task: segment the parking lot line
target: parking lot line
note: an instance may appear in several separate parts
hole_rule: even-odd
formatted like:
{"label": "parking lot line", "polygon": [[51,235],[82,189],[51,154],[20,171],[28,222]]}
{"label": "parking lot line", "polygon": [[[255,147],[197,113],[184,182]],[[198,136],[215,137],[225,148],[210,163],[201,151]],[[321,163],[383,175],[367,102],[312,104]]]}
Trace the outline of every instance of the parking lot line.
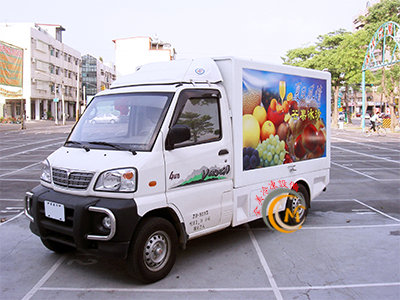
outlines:
{"label": "parking lot line", "polygon": [[57,143],[48,144],[44,146],[38,147],[23,151],[7,155],[0,157],[0,159],[3,159],[9,157],[15,156],[17,155],[26,153],[34,151],[40,149],[56,145],[62,144],[64,142],[55,142]]}
{"label": "parking lot line", "polygon": [[42,161],[38,161],[40,162],[37,162],[33,164],[26,166],[26,167],[15,170],[1,175],[0,176],[1,177],[9,175],[16,173],[20,171],[22,171],[29,168],[42,163]]}
{"label": "parking lot line", "polygon": [[369,143],[368,144],[366,143],[355,142],[355,141],[345,139],[334,137],[331,138],[334,139],[348,143],[352,143],[365,146],[381,149],[381,150],[383,149],[388,151],[392,151],[400,153],[400,150],[389,148],[384,147],[380,146],[373,145]]}
{"label": "parking lot line", "polygon": [[52,275],[62,263],[68,256],[68,254],[65,254],[58,259],[58,260],[46,273],[38,282],[22,299],[23,300],[29,300],[42,286]]}
{"label": "parking lot line", "polygon": [[260,260],[266,274],[271,285],[273,291],[277,300],[283,300],[282,294],[280,292],[277,285],[272,273],[269,267],[258,243],[252,231],[252,230],[248,224],[245,224],[245,225],[254,247]]}
{"label": "parking lot line", "polygon": [[[348,152],[353,153],[359,156],[360,155],[374,158],[374,160],[378,160],[376,159],[388,161],[393,163],[400,164],[400,161],[392,160],[393,159],[388,159],[384,157],[381,157],[368,154],[360,152],[358,152],[351,150],[336,146],[332,146],[330,147],[335,148],[344,151]],[[385,147],[384,149],[386,149]]]}
{"label": "parking lot line", "polygon": [[49,141],[60,140],[65,141],[65,138],[57,138],[55,139],[41,140],[41,141],[26,143],[24,144],[11,147],[2,149],[0,149],[0,151],[3,151],[17,148],[40,143],[45,143]]}
{"label": "parking lot line", "polygon": [[376,181],[380,181],[380,180],[376,178],[366,174],[353,169],[342,165],[340,164],[334,163],[336,162],[331,161],[331,164],[341,167],[350,171],[354,172],[363,176],[367,177]]}
{"label": "parking lot line", "polygon": [[400,220],[391,216],[387,214],[382,212],[383,211],[378,210],[373,207],[366,204],[356,199],[352,199],[356,202],[376,212],[386,217],[396,221],[399,222],[400,222]]}
{"label": "parking lot line", "polygon": [[[121,292],[138,293],[142,292],[147,293],[159,293],[166,292],[164,293],[201,292],[242,292],[273,291],[273,288],[266,287],[236,288],[173,288],[169,289],[165,288],[153,288],[149,289],[143,288],[82,288],[60,287],[41,287],[37,290],[48,291],[56,291],[79,292]],[[279,291],[302,290],[321,290],[336,289],[359,288],[381,287],[400,286],[400,282],[384,282],[380,283],[351,284],[337,285],[311,286],[280,287],[278,289]]]}

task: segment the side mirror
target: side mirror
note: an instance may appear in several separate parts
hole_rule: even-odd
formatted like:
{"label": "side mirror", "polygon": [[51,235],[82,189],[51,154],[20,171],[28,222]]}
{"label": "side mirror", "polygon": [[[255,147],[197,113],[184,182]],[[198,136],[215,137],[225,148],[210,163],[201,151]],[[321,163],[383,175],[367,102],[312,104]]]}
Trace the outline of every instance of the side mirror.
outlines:
{"label": "side mirror", "polygon": [[170,150],[174,149],[174,145],[188,140],[190,139],[191,135],[189,127],[185,125],[174,125],[169,131],[167,135],[166,144],[166,150]]}

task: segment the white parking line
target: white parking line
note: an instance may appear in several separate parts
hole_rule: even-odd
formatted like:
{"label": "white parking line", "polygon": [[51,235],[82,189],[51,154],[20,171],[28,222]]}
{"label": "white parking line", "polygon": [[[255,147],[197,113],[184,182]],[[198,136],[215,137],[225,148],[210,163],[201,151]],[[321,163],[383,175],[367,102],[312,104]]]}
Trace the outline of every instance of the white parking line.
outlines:
{"label": "white parking line", "polygon": [[376,212],[382,215],[395,221],[400,222],[400,220],[389,215],[379,210],[374,208],[374,207],[368,205],[356,199],[352,199],[356,202]]}
{"label": "white parking line", "polygon": [[62,142],[58,142],[54,143],[39,147],[19,152],[4,156],[0,157],[0,159],[3,159],[9,157],[15,156],[20,154],[24,154],[25,153],[34,151],[40,149],[48,147],[55,145],[60,145],[64,143]]}
{"label": "white parking line", "polygon": [[352,143],[365,146],[381,149],[389,151],[398,152],[400,153],[400,150],[389,148],[384,147],[380,146],[373,145],[369,143],[363,143],[355,142],[352,140],[350,140],[334,137],[331,138],[334,139],[341,141]]}
{"label": "white parking line", "polygon": [[367,177],[376,181],[380,181],[380,180],[374,177],[370,176],[366,174],[350,168],[342,165],[340,164],[338,164],[332,161],[331,164],[341,167],[350,171],[354,172],[363,176]]}
{"label": "white parking line", "polygon": [[[169,289],[163,288],[159,289],[153,288],[80,288],[58,287],[42,287],[38,290],[49,291],[55,291],[78,292],[109,292],[148,293],[160,293],[167,292],[165,293],[200,292],[242,292],[273,291],[273,288],[266,287],[236,288],[173,288]],[[396,286],[400,286],[400,282],[384,282],[380,283],[374,283],[339,285],[309,286],[285,287],[278,287],[279,291],[302,290],[319,290],[357,288],[386,287]]]}
{"label": "white parking line", "polygon": [[358,152],[351,150],[336,146],[332,146],[330,147],[335,148],[344,151],[357,154],[358,156],[360,155],[374,158],[374,160],[378,160],[376,159],[388,161],[393,163],[400,164],[400,161],[392,160],[393,159],[388,159],[384,157],[381,157],[368,154],[360,152]]}
{"label": "white parking line", "polygon": [[0,176],[1,177],[13,174],[24,170],[34,166],[42,163],[42,161],[38,162],[37,162],[33,164],[27,166],[23,168],[18,169],[11,172],[6,173],[1,175]]}
{"label": "white parking line", "polygon": [[272,273],[269,267],[258,243],[252,231],[252,230],[248,224],[245,225],[245,226],[247,230],[253,244],[266,274],[276,298],[276,299],[281,300],[283,300],[282,294],[280,292],[274,278]]}
{"label": "white parking line", "polygon": [[0,151],[3,151],[12,149],[14,150],[16,148],[22,147],[35,144],[49,142],[47,141],[61,140],[65,141],[65,137],[63,138],[50,139],[46,140],[40,141],[28,143],[24,144],[11,147],[8,148],[0,149]]}
{"label": "white parking line", "polygon": [[69,254],[65,254],[58,259],[58,260],[46,273],[38,282],[22,299],[23,300],[29,300],[42,286],[52,275],[67,257],[68,255]]}

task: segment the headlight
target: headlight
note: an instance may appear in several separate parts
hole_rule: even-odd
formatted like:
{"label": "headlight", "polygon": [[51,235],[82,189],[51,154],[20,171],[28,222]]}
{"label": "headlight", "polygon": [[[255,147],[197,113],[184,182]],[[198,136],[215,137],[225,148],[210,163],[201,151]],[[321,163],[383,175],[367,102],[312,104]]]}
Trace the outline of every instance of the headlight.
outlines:
{"label": "headlight", "polygon": [[42,162],[42,166],[40,179],[46,182],[51,183],[51,172],[50,165],[47,159]]}
{"label": "headlight", "polygon": [[95,186],[95,191],[126,192],[132,192],[136,191],[137,175],[137,170],[133,168],[126,168],[122,169],[119,169],[106,171],[100,174]]}

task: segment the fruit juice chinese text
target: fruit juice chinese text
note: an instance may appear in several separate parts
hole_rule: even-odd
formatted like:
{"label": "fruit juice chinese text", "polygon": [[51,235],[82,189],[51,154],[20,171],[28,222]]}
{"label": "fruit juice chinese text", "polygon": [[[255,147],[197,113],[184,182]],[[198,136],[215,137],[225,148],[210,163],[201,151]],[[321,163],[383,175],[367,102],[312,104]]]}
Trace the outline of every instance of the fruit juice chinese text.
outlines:
{"label": "fruit juice chinese text", "polygon": [[326,80],[284,74],[243,68],[243,170],[248,170],[279,165],[317,158],[326,156],[326,102]]}

